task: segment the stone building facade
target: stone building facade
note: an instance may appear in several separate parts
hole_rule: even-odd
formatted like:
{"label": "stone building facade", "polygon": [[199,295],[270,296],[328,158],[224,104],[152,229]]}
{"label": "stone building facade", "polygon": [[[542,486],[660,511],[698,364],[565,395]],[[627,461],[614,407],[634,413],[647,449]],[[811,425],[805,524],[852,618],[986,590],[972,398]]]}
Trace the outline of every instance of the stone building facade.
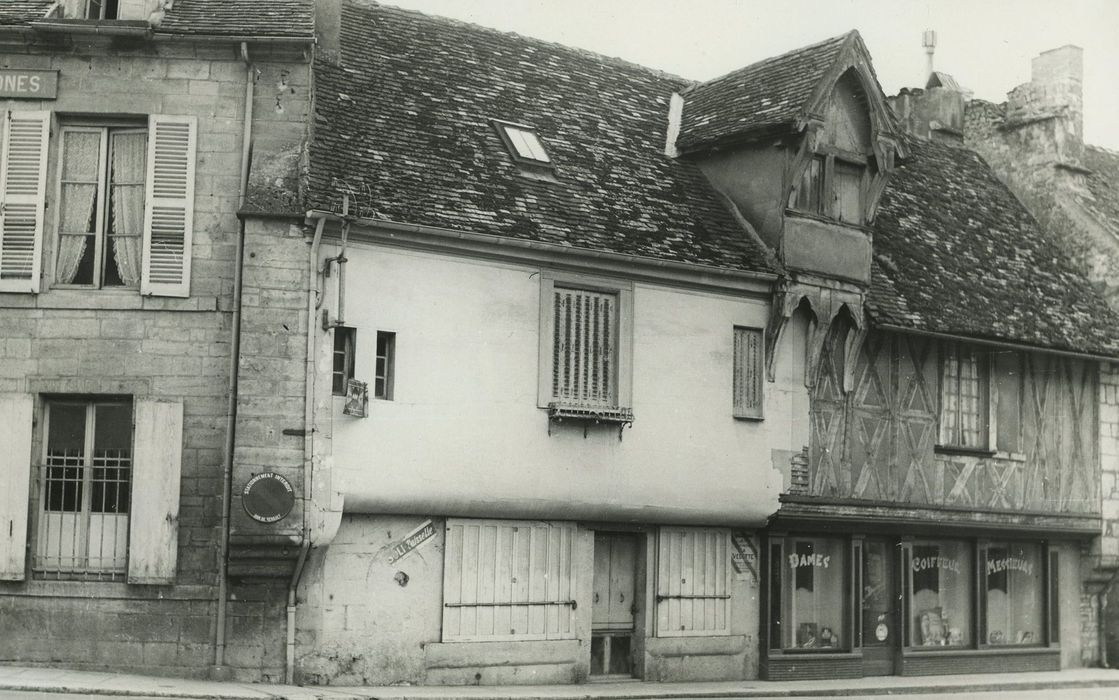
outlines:
{"label": "stone building facade", "polygon": [[[309,93],[310,4],[283,1],[265,18],[234,3],[200,1],[95,3],[22,0],[0,7],[4,211],[0,223],[0,396],[4,533],[0,569],[0,659],[7,662],[199,676],[218,664],[249,678],[283,678],[283,596],[243,595],[224,607],[225,483],[230,454],[232,356],[237,340],[238,265],[247,165],[268,184],[282,176],[270,154],[299,153],[305,138]],[[239,412],[248,435],[255,416],[252,385]],[[228,634],[218,634],[219,607],[228,622]],[[90,16],[105,4],[111,16]]]}

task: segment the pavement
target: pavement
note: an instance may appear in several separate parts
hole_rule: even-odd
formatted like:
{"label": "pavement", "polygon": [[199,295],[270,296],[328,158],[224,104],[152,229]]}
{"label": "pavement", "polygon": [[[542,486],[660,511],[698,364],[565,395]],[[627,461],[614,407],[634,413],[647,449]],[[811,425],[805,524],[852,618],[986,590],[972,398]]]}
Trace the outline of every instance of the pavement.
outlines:
{"label": "pavement", "polygon": [[103,672],[0,665],[0,690],[32,692],[75,693],[89,695],[218,700],[633,700],[637,699],[835,697],[898,695],[957,694],[998,691],[1068,690],[1078,688],[1115,688],[1119,698],[1119,669],[1075,669],[1053,672],[907,677],[866,678],[842,680],[770,682],[758,681],[683,683],[626,682],[547,686],[474,686],[456,687],[402,686],[367,687],[299,686],[194,680]]}

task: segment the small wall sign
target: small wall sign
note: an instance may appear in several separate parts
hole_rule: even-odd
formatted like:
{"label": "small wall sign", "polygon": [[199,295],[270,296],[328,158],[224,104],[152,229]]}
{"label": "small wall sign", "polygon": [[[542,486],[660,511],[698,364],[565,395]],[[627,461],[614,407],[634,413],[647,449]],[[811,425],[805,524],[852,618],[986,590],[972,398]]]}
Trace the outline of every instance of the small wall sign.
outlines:
{"label": "small wall sign", "polygon": [[436,533],[432,522],[429,518],[421,524],[401,540],[390,547],[389,563],[392,564],[398,561],[434,537]]}
{"label": "small wall sign", "polygon": [[751,580],[756,584],[758,580],[757,569],[757,553],[750,534],[742,531],[732,531],[731,536],[732,549],[731,554],[732,566],[736,580]]}
{"label": "small wall sign", "polygon": [[295,500],[293,487],[285,477],[273,472],[265,472],[254,475],[245,485],[242,492],[242,503],[247,515],[261,523],[274,523],[286,517],[292,510]]}
{"label": "small wall sign", "polygon": [[47,99],[56,99],[57,93],[59,71],[53,70],[0,69],[0,98]]}

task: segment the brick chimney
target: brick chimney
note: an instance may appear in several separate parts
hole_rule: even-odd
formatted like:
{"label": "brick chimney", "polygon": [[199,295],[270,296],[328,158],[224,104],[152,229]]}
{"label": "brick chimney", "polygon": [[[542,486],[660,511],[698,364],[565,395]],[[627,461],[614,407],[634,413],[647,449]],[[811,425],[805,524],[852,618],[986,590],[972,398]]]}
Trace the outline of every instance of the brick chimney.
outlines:
{"label": "brick chimney", "polygon": [[1033,59],[1031,81],[1017,87],[1009,93],[1006,111],[1006,128],[1013,129],[1030,124],[1051,123],[1041,130],[1031,130],[1044,134],[1048,143],[1034,143],[1037,149],[1043,151],[1056,162],[1069,165],[1079,165],[1083,152],[1083,50],[1078,46],[1067,45],[1043,53]]}

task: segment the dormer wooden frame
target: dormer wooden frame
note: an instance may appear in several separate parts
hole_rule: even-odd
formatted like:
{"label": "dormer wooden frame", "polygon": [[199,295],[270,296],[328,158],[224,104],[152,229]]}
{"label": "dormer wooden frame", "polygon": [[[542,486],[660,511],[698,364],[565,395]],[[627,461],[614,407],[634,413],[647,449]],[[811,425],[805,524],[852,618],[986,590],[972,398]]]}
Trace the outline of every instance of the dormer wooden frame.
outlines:
{"label": "dormer wooden frame", "polygon": [[[832,170],[835,158],[854,163],[864,162],[867,166],[862,188],[862,223],[871,223],[897,157],[903,157],[893,118],[872,68],[869,53],[857,32],[850,32],[835,61],[815,87],[810,98],[802,109],[795,128],[803,137],[795,155],[789,160],[783,185],[785,201],[789,201],[804,172],[815,156],[825,156],[827,161],[824,192],[828,191],[826,183],[834,176]],[[849,153],[821,141],[827,103],[836,85],[849,71],[853,74],[866,98],[871,127],[870,142],[872,152],[863,154]],[[829,217],[834,218],[829,204]]]}

